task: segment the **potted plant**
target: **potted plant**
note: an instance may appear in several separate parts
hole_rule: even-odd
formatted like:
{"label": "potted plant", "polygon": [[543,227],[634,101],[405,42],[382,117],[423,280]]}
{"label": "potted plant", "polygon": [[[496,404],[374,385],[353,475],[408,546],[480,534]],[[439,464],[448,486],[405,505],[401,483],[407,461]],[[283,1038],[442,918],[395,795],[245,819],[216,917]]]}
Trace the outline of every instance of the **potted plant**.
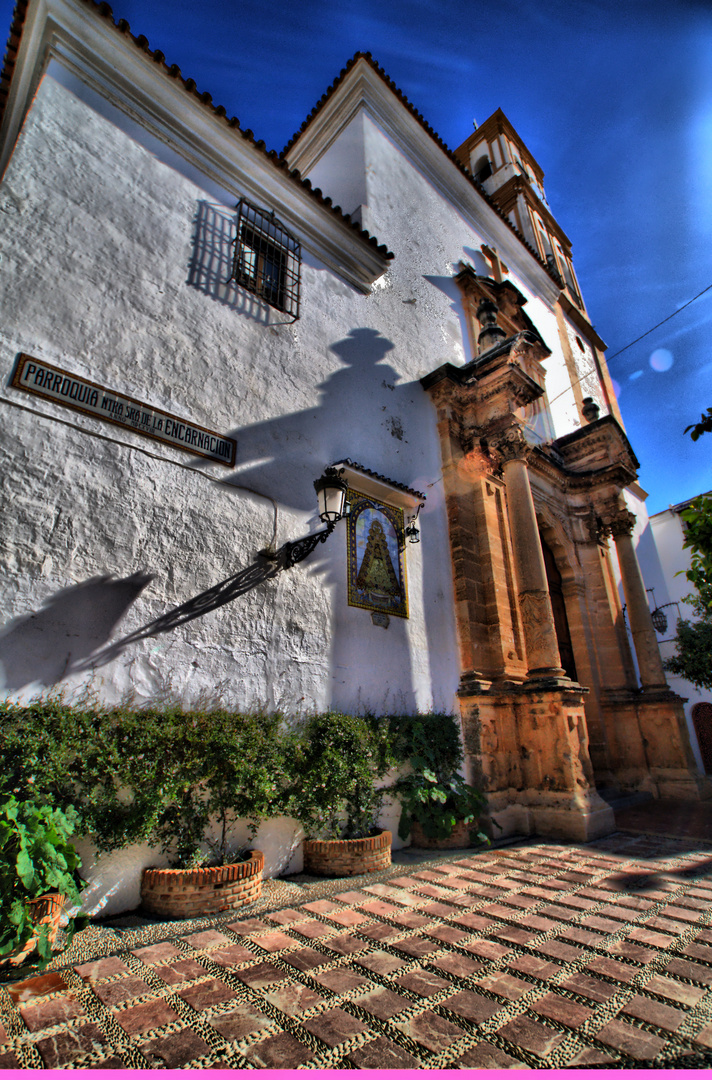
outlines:
{"label": "potted plant", "polygon": [[[281,747],[281,717],[233,713],[217,710],[193,716],[188,723],[184,714],[177,712],[175,739],[166,741],[170,749],[160,771],[161,805],[150,838],[161,843],[171,862],[170,868],[146,868],[142,881],[142,905],[156,915],[181,918],[236,909],[257,900],[261,894],[264,853],[251,849],[261,820],[283,813],[283,755]],[[247,821],[247,844],[240,845],[230,841],[230,831],[237,821]]]}
{"label": "potted plant", "polygon": [[481,791],[465,781],[458,771],[463,763],[461,746],[454,725],[443,725],[435,739],[431,730],[427,732],[421,720],[412,725],[410,737],[410,772],[396,781],[390,788],[397,796],[401,804],[401,815],[398,832],[403,841],[410,835],[413,846],[431,848],[465,847],[475,844],[489,843],[489,839],[477,826],[480,814],[487,804]]}
{"label": "potted plant", "polygon": [[376,787],[376,782],[384,777],[393,764],[387,728],[372,717],[359,717],[329,712],[308,717],[294,738],[291,769],[293,780],[291,795],[291,811],[303,826],[307,838],[304,843],[304,867],[307,872],[328,876],[347,876],[385,869],[391,864],[391,832],[379,828],[377,823],[385,791]]}
{"label": "potted plant", "polygon": [[[20,801],[12,795],[0,808],[0,964],[17,967],[29,961],[35,952],[39,954],[39,965],[44,966],[51,957],[64,907],[80,906],[81,879],[77,871],[81,862],[70,840],[76,831],[78,816],[71,805],[65,812],[35,800]],[[67,942],[86,921],[82,916],[68,919]]]}

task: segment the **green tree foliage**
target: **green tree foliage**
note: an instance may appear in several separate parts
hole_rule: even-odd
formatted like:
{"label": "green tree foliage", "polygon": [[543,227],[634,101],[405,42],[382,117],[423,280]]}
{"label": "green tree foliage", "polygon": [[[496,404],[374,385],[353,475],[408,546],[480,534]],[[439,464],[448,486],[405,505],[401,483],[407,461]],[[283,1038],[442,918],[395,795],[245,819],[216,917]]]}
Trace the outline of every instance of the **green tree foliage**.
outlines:
{"label": "green tree foliage", "polygon": [[691,437],[693,441],[697,441],[702,434],[712,432],[712,406],[706,412],[701,414],[700,422],[689,426],[685,428],[685,433],[691,432]]}
{"label": "green tree foliage", "polygon": [[696,617],[694,621],[684,619],[678,620],[675,655],[665,663],[666,670],[687,680],[699,688],[712,689],[712,496],[697,498],[681,515],[686,524],[684,548],[691,552],[691,566],[685,575],[697,591],[684,599],[693,606]]}

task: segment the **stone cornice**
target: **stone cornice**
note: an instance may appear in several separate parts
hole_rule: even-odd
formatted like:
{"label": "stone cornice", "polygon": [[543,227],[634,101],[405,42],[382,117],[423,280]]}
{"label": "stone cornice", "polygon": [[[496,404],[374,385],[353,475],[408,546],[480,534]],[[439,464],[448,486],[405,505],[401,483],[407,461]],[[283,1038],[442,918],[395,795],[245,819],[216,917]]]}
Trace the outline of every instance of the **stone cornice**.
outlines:
{"label": "stone cornice", "polygon": [[613,416],[607,415],[571,433],[556,440],[552,445],[560,455],[569,471],[575,474],[594,474],[616,463],[629,475],[626,484],[636,480],[639,465],[627,437]]}
{"label": "stone cornice", "polygon": [[565,314],[576,326],[595,348],[603,352],[607,349],[606,343],[602,340],[588,320],[578,307],[574,305],[567,295],[562,292],[559,301],[562,309]]}
{"label": "stone cornice", "polygon": [[212,106],[210,94],[198,94],[192,81],[182,79],[178,68],[168,68],[161,52],[150,52],[146,39],[129,35],[127,23],[114,24],[109,7],[82,0],[30,0],[13,60],[12,78],[6,91],[0,138],[0,170],[4,172],[37,87],[52,60],[173,150],[179,157],[237,199],[242,196],[270,209],[315,257],[363,292],[388,268],[391,255],[331,203],[287,167],[276,153],[267,154],[264,143],[255,140],[251,130],[240,131],[236,118],[228,119],[223,108]]}

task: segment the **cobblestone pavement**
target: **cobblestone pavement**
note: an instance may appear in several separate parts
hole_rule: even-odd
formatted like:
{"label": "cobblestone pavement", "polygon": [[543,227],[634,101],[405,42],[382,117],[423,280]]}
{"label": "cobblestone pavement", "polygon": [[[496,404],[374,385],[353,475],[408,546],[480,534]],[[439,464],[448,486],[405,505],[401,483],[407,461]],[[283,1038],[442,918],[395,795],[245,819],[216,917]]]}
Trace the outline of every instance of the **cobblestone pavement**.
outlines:
{"label": "cobblestone pavement", "polygon": [[704,841],[620,832],[593,845],[530,841],[492,850],[441,855],[357,879],[267,884],[264,901],[229,917],[86,929],[46,974],[0,988],[0,1068],[489,1068],[710,1068],[712,1059],[712,846]]}

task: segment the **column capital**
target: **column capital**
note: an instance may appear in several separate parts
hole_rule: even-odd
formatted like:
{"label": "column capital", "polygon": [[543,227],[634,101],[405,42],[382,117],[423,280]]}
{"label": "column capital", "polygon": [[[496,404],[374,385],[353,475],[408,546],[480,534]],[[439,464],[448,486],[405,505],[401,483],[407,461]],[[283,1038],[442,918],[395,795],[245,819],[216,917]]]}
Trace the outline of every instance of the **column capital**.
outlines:
{"label": "column capital", "polygon": [[636,520],[636,516],[614,498],[602,503],[593,503],[585,520],[585,527],[592,542],[603,543],[610,537],[616,537],[632,533]]}
{"label": "column capital", "polygon": [[606,523],[597,511],[595,507],[591,507],[590,511],[582,521],[582,525],[584,537],[587,535],[590,542],[601,545],[605,545],[612,533],[610,525]]}
{"label": "column capital", "polygon": [[623,535],[631,535],[633,531],[637,518],[634,514],[626,509],[621,509],[610,519],[609,526],[613,537],[616,538]]}
{"label": "column capital", "polygon": [[521,425],[514,424],[504,431],[494,443],[496,449],[503,464],[516,460],[522,461],[525,465],[532,455],[532,448],[525,438]]}

